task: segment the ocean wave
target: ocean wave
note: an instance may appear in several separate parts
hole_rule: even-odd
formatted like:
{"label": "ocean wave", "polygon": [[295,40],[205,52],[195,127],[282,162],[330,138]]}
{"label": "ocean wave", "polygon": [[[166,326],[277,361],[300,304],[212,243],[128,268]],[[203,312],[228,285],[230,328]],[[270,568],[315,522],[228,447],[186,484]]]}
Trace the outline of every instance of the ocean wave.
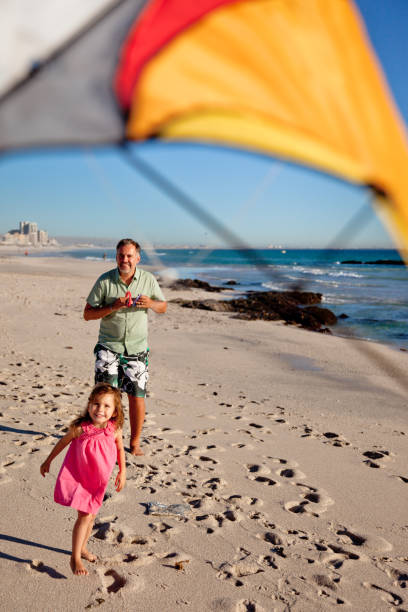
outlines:
{"label": "ocean wave", "polygon": [[302,266],[293,266],[292,270],[295,272],[298,272],[302,274],[316,276],[346,277],[357,278],[364,278],[364,275],[349,271],[341,270],[330,270],[317,267],[313,268],[309,268]]}
{"label": "ocean wave", "polygon": [[329,287],[333,287],[337,288],[341,285],[339,283],[333,280],[325,279],[313,279],[313,283]]}
{"label": "ocean wave", "polygon": [[282,286],[280,286],[271,282],[264,282],[266,283],[262,283],[261,286],[272,291],[283,291]]}
{"label": "ocean wave", "polygon": [[321,268],[310,268],[302,266],[294,265],[292,269],[294,270],[292,271],[300,272],[305,274],[318,275],[322,275],[327,274],[327,271]]}
{"label": "ocean wave", "polygon": [[340,298],[336,296],[324,296],[323,294],[322,299],[322,303],[336,305],[345,304],[349,304],[352,300],[345,297]]}
{"label": "ocean wave", "polygon": [[362,278],[364,278],[364,275],[351,272],[339,271],[340,272],[335,271],[337,272],[328,272],[328,276],[343,277]]}

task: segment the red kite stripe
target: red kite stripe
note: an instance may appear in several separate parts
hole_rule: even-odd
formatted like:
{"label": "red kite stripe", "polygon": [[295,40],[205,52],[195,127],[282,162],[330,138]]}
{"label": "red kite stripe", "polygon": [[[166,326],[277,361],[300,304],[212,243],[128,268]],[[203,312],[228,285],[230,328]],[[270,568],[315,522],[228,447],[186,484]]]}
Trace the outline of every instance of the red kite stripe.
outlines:
{"label": "red kite stripe", "polygon": [[130,107],[133,91],[140,73],[145,63],[178,33],[192,24],[209,12],[220,6],[232,3],[238,0],[196,0],[192,1],[180,0],[151,0],[134,24],[123,47],[118,69],[115,76],[114,88],[121,107],[126,110]]}

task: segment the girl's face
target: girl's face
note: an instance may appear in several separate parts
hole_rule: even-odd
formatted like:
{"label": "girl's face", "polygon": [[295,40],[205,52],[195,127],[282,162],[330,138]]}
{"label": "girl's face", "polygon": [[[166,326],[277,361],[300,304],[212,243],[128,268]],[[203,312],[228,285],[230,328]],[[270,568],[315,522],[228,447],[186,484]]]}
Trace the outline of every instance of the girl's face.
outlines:
{"label": "girl's face", "polygon": [[116,412],[114,398],[113,394],[109,393],[98,395],[88,407],[88,412],[93,424],[97,427],[101,428],[105,428],[109,420],[114,416],[116,416]]}

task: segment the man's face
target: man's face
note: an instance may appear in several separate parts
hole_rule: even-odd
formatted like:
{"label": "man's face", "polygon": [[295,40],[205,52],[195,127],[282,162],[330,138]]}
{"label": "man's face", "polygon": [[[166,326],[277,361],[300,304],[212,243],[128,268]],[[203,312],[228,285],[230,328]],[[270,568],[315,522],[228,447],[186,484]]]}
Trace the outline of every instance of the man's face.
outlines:
{"label": "man's face", "polygon": [[137,264],[140,260],[140,255],[134,246],[130,244],[122,246],[117,252],[116,259],[119,270],[122,275],[130,276],[134,274]]}

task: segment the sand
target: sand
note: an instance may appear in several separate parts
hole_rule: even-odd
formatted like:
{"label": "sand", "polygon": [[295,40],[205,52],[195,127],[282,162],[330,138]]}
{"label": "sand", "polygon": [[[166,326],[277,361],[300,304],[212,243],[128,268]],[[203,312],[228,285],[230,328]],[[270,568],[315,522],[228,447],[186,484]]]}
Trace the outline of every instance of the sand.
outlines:
{"label": "sand", "polygon": [[[85,299],[96,277],[112,264],[60,258],[21,258],[10,256],[0,257],[1,314],[0,399],[0,450],[2,610],[97,610],[257,612],[350,609],[369,612],[408,609],[407,503],[408,499],[407,439],[408,431],[407,390],[404,386],[408,354],[387,347],[315,333],[274,322],[233,320],[228,314],[185,309],[170,303],[166,316],[150,314],[151,381],[142,444],[146,456],[133,458],[127,451],[127,484],[121,493],[114,492],[115,469],[88,547],[100,558],[96,564],[88,563],[89,577],[74,577],[68,567],[75,511],[53,503],[53,488],[63,454],[52,463],[50,475],[43,479],[38,468],[73,417],[83,409],[93,381],[93,351],[99,322],[84,322],[82,315]],[[153,502],[188,505],[186,516],[148,514],[147,504]],[[167,297],[205,297],[200,291],[165,291]],[[124,431],[127,449],[130,432],[127,418]]]}

